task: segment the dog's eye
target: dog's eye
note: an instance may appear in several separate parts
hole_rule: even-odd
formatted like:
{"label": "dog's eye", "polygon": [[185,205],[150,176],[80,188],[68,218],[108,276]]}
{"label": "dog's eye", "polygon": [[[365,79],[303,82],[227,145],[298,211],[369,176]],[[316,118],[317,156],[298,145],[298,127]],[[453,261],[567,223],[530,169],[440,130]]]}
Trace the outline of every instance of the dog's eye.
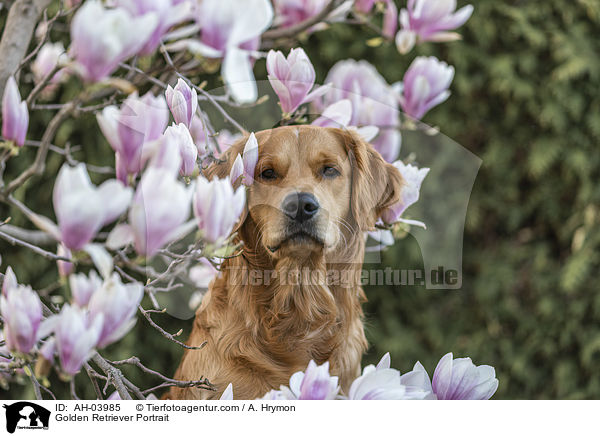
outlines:
{"label": "dog's eye", "polygon": [[267,180],[271,180],[276,179],[277,175],[273,169],[267,169],[263,171],[262,171],[260,175],[261,178]]}
{"label": "dog's eye", "polygon": [[335,168],[330,166],[324,166],[321,171],[322,176],[326,178],[334,178],[340,175],[339,171]]}

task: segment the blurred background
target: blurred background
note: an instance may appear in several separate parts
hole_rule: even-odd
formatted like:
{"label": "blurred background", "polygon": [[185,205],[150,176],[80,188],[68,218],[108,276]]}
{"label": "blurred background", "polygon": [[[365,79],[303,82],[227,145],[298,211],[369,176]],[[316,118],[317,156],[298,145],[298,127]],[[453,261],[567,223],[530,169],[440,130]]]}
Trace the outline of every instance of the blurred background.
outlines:
{"label": "blurred background", "polygon": [[[400,56],[393,45],[376,43],[377,35],[367,29],[337,24],[330,31],[312,34],[301,42],[317,71],[317,81],[321,83],[335,62],[348,58],[365,59],[374,64],[389,83],[398,82],[416,55],[434,55],[457,69],[450,99],[427,114],[424,120],[483,160],[469,203],[464,240],[462,290],[428,290],[421,286],[367,287],[367,334],[371,347],[364,363],[375,363],[384,352],[391,351],[392,365],[405,373],[419,359],[431,373],[440,357],[451,350],[456,357],[470,356],[475,363],[494,365],[500,383],[495,399],[571,399],[600,398],[600,286],[594,281],[600,264],[600,20],[600,3],[596,0],[509,1],[477,0],[473,16],[461,30],[463,42],[418,45],[408,56]],[[149,367],[171,376],[182,354],[180,348],[167,341],[141,319],[131,333],[104,353],[111,360],[137,356]],[[35,255],[0,241],[3,266],[12,265],[19,279],[48,294],[55,293],[56,266]],[[86,145],[77,156],[97,165],[112,164],[113,155],[98,128],[92,114],[62,126],[55,143],[61,147],[68,141]],[[419,246],[410,234],[384,253],[383,266],[406,269],[424,268]],[[15,193],[16,197],[35,210],[51,217],[52,178],[35,178]],[[190,332],[191,322],[160,315],[154,319],[171,332],[184,328],[183,338]],[[13,177],[31,161],[36,150],[29,148],[9,166],[7,177]],[[40,110],[32,115],[31,137],[39,137],[51,114]],[[129,367],[123,370],[138,386],[149,387],[160,382]],[[0,391],[0,398],[33,397],[27,384]],[[24,218],[0,204],[0,219],[12,214],[14,225],[32,228]],[[51,153],[46,173],[55,175],[63,159]],[[79,396],[94,397],[85,375],[81,375]],[[50,379],[57,394],[69,388],[55,377]],[[64,86],[59,100],[72,98],[77,89]],[[264,61],[256,63],[257,79],[264,79]],[[5,20],[6,10],[0,13],[0,25]]]}

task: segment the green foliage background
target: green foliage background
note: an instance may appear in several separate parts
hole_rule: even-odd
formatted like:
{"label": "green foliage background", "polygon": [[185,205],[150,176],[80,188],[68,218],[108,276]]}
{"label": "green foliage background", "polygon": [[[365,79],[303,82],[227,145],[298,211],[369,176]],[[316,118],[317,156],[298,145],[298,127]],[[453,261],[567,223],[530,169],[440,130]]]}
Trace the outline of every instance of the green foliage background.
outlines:
{"label": "green foliage background", "polygon": [[[335,61],[350,58],[370,60],[390,83],[399,81],[415,55],[434,55],[457,68],[451,98],[423,119],[483,159],[470,201],[464,243],[463,288],[456,291],[437,291],[416,287],[380,287],[367,289],[367,332],[372,347],[365,361],[372,362],[389,350],[395,367],[407,372],[418,359],[432,372],[438,359],[447,351],[495,366],[500,383],[495,399],[600,398],[600,295],[596,277],[599,264],[600,174],[600,4],[598,0],[505,1],[485,0],[474,2],[475,13],[461,31],[464,41],[445,44],[425,44],[402,58],[390,43],[371,48],[364,43],[375,33],[340,24],[325,32],[313,34],[303,43],[322,80]],[[136,329],[108,352],[115,359],[137,355],[145,364],[168,375],[175,370],[181,351],[140,320]],[[111,163],[111,154],[92,117],[84,117],[62,128],[55,144],[63,146],[67,139],[85,145],[85,155],[93,164]],[[13,264],[20,280],[41,289],[56,279],[55,266],[26,251],[0,243],[4,264]],[[36,211],[50,215],[51,176],[34,179],[16,194]],[[386,253],[384,263],[406,269],[423,267],[419,247],[410,235]],[[181,321],[164,316],[166,329],[190,331],[192,321]],[[126,370],[133,380],[146,388],[158,382],[133,370]],[[18,173],[33,156],[29,149],[9,169],[9,175]],[[48,114],[37,113],[34,118],[33,136],[43,128]],[[13,398],[31,394],[27,387],[13,387],[10,392],[0,392]],[[47,170],[54,174],[62,160],[52,154]],[[80,375],[81,395],[92,397],[92,390],[83,391],[85,375]],[[67,392],[66,387],[53,377],[54,390]],[[13,212],[15,225],[29,226]],[[0,206],[1,219],[11,212]],[[256,67],[258,78],[264,65],[261,61]],[[61,98],[69,98],[69,88]]]}

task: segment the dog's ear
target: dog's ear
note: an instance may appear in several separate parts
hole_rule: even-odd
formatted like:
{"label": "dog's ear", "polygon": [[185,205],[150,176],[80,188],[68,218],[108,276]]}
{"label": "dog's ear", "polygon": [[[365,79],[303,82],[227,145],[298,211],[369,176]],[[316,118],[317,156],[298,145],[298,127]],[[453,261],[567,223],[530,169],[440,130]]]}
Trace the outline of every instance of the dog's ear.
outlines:
{"label": "dog's ear", "polygon": [[352,169],[351,214],[362,231],[372,230],[381,214],[385,209],[397,203],[401,198],[401,191],[405,182],[397,168],[385,161],[379,153],[355,131],[336,129],[341,137],[346,148]]}

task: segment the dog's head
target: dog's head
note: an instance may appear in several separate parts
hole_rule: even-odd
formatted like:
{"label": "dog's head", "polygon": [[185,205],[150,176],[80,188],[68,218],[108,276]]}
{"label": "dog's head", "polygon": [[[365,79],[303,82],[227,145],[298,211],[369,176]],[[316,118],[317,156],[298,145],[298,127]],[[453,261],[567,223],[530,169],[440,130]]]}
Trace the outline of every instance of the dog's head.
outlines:
{"label": "dog's head", "polygon": [[[354,132],[331,128],[308,126],[287,126],[255,133],[259,146],[259,157],[254,176],[255,180],[248,192],[248,207],[239,230],[246,245],[250,250],[262,248],[270,256],[275,259],[287,256],[304,256],[311,253],[320,252],[326,254],[344,251],[350,240],[363,237],[363,231],[371,229],[384,209],[399,201],[403,181],[401,175],[393,165],[386,163],[375,149]],[[224,154],[222,163],[212,164],[206,171],[207,177],[225,177],[229,172],[237,155],[242,153],[246,139],[237,142]]]}

